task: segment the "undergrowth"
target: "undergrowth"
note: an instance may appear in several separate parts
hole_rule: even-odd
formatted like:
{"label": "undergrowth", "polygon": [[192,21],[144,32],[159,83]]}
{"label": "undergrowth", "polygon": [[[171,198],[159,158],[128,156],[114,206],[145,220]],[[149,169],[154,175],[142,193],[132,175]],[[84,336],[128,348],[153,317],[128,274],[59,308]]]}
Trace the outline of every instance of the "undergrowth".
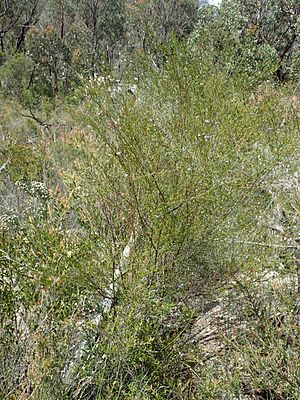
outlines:
{"label": "undergrowth", "polygon": [[[258,86],[243,76],[226,76],[216,66],[201,64],[185,49],[178,48],[170,55],[161,71],[150,71],[136,84],[119,82],[110,77],[95,78],[76,91],[59,112],[62,121],[57,122],[57,109],[39,112],[43,118],[49,118],[48,129],[39,120],[19,115],[17,131],[7,110],[1,158],[0,251],[1,265],[0,394],[3,399],[236,399],[246,395],[266,399],[297,399],[299,391],[298,330],[296,323],[296,288],[289,283],[297,274],[297,256],[295,252],[299,232],[298,131],[299,126],[297,108],[293,114],[284,106],[288,90],[269,82]],[[222,349],[207,357],[188,337],[195,320],[220,301],[221,296],[231,303],[230,316],[238,319],[234,334],[219,335]],[[110,312],[105,314],[98,325],[93,320],[104,311],[102,305],[111,281],[115,286]],[[117,282],[114,277],[124,250],[131,237],[133,244],[128,262]],[[278,276],[278,292],[258,283],[262,275],[270,271]],[[76,359],[76,348],[83,339],[85,343],[84,353]],[[30,142],[20,140],[20,130],[35,139]],[[71,379],[65,379],[72,358],[74,362]]]}

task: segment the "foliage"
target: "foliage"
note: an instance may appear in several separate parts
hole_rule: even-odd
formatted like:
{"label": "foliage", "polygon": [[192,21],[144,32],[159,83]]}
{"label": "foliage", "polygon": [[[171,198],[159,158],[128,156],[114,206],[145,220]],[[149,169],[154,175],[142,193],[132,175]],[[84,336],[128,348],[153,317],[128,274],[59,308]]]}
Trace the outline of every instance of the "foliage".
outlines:
{"label": "foliage", "polygon": [[0,75],[1,90],[4,96],[10,96],[19,100],[20,101],[26,100],[26,97],[28,97],[28,90],[30,79],[30,74],[32,66],[31,62],[28,58],[21,54],[16,54],[10,58],[1,66]]}
{"label": "foliage", "polygon": [[[21,3],[17,8],[8,0],[0,8],[1,33],[9,21],[30,20],[30,28],[20,32],[14,24],[3,37],[1,76],[0,141],[0,397],[14,399],[170,399],[299,398],[298,323],[299,152],[298,137],[300,104],[295,83],[279,86],[274,78],[278,70],[290,71],[289,78],[296,77],[297,40],[281,60],[280,52],[293,33],[293,4],[259,2],[261,16],[253,33],[249,26],[255,15],[253,2],[227,0],[220,8],[202,4],[194,30],[197,4],[192,1],[164,1],[162,7],[156,2],[59,1]],[[286,36],[276,39],[282,28],[276,23],[285,15]],[[18,51],[14,52],[19,37],[21,41]]]}
{"label": "foliage", "polygon": [[220,56],[221,62],[225,64],[230,73],[238,73],[245,72],[258,80],[264,80],[273,74],[280,82],[294,75],[297,70],[296,63],[292,62],[297,60],[299,47],[298,40],[298,22],[300,9],[298,3],[293,1],[259,1],[228,0],[223,1],[219,9],[208,5],[202,6],[199,11],[199,20],[193,39],[200,48],[203,46],[203,37],[210,52],[212,50],[217,63]]}

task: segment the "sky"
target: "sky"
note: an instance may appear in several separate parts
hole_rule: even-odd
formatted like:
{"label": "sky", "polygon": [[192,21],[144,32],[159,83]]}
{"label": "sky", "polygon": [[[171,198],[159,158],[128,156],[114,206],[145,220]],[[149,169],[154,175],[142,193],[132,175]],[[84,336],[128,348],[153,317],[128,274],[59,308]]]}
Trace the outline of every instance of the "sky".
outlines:
{"label": "sky", "polygon": [[219,5],[221,1],[222,0],[209,0],[209,4],[214,5]]}

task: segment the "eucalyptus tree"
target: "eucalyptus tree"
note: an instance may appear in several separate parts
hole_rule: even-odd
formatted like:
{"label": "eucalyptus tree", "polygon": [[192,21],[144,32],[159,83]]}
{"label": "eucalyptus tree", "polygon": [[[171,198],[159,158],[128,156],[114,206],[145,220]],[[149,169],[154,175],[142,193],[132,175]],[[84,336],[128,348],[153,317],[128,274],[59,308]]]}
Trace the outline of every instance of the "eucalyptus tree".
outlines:
{"label": "eucalyptus tree", "polygon": [[216,61],[227,66],[228,73],[246,73],[259,80],[271,75],[280,81],[296,75],[299,69],[299,26],[300,3],[294,0],[224,0],[219,8],[207,5],[200,7],[198,23],[192,41],[194,46],[207,48],[209,56],[214,55]]}
{"label": "eucalyptus tree", "polygon": [[0,43],[1,51],[5,52],[13,50],[18,51],[24,51],[25,45],[25,39],[28,32],[37,23],[45,5],[45,0],[26,0],[21,1],[13,0],[3,0],[0,5]]}
{"label": "eucalyptus tree", "polygon": [[284,80],[287,76],[292,65],[299,46],[300,20],[299,21],[300,9],[300,1],[292,0],[225,0],[222,7],[226,10],[231,10],[233,18],[237,19],[238,23],[238,35],[242,42],[250,39],[253,45],[257,47],[265,46],[269,46],[276,52],[278,65],[275,74],[280,81]]}
{"label": "eucalyptus tree", "polygon": [[150,56],[155,64],[159,62],[161,49],[174,36],[178,39],[186,38],[192,31],[196,22],[199,3],[195,0],[166,0],[162,1],[156,0],[150,0],[148,1],[134,1],[128,2],[126,9],[127,14],[128,40],[127,44],[129,51],[138,51]]}
{"label": "eucalyptus tree", "polygon": [[125,14],[124,10],[125,2],[124,0],[117,0],[113,1],[107,0],[80,0],[77,5],[78,15],[83,22],[89,38],[89,48],[92,72],[95,73],[98,71],[100,65],[105,63],[112,64],[118,52],[119,47],[122,46],[124,37],[125,19]]}

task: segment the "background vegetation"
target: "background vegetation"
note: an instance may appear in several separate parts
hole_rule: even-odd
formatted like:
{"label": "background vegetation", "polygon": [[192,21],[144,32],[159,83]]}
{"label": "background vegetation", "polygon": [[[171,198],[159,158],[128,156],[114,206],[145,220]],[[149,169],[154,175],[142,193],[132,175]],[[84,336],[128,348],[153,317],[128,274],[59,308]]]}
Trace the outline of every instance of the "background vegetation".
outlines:
{"label": "background vegetation", "polygon": [[46,400],[74,399],[152,399],[298,399],[300,390],[299,369],[299,223],[300,201],[299,170],[299,4],[292,0],[224,0],[219,8],[191,0],[135,1],[81,0],[77,1],[43,0],[18,1],[2,0],[0,7],[0,398]]}

